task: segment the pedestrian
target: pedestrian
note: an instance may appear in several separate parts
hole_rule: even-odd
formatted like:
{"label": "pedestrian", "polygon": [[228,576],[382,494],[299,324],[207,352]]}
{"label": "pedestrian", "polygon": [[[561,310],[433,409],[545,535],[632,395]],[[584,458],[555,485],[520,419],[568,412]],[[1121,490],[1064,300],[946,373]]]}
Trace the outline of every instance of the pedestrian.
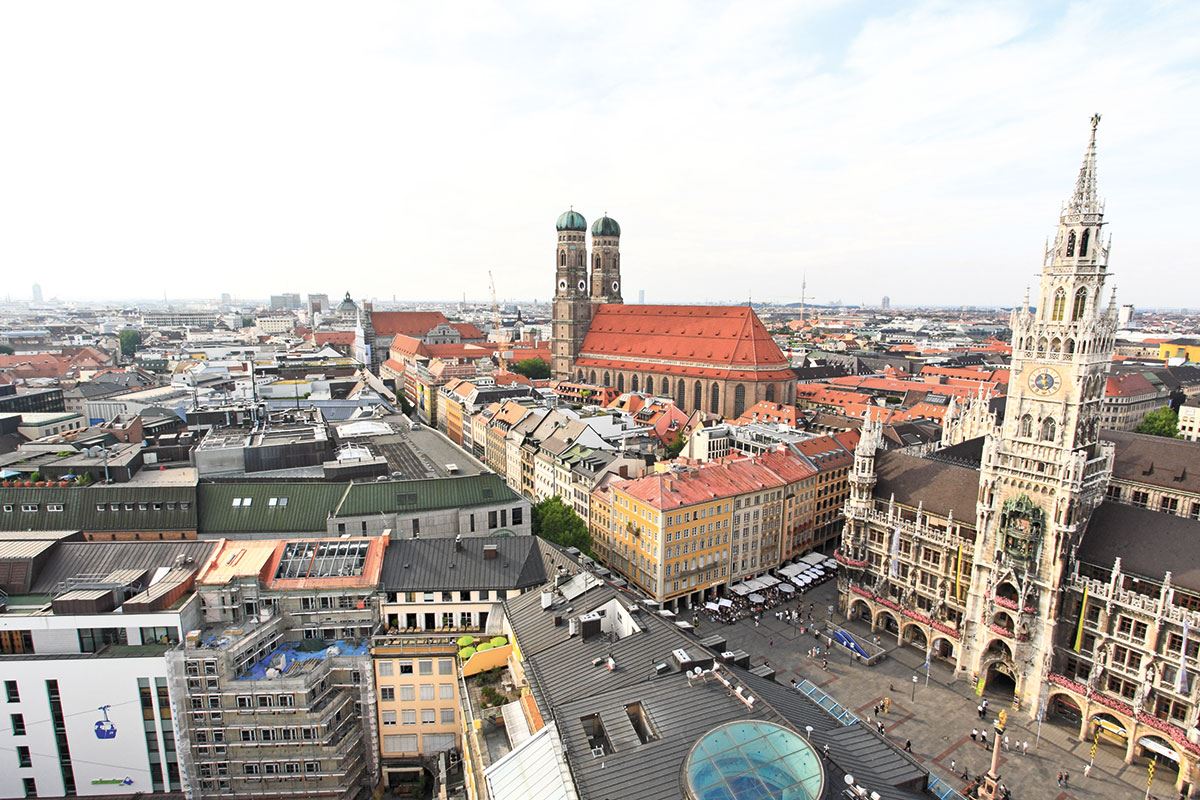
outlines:
{"label": "pedestrian", "polygon": [[1069,771],[1065,770],[1063,772],[1063,788],[1069,788]]}
{"label": "pedestrian", "polygon": [[912,744],[910,739],[907,739],[904,748],[905,752],[912,753]]}
{"label": "pedestrian", "polygon": [[829,751],[829,744],[823,745],[822,754],[823,758],[828,759]]}
{"label": "pedestrian", "polygon": [[984,718],[984,707],[981,705],[977,705],[977,713],[979,718],[982,719]]}
{"label": "pedestrian", "polygon": [[986,712],[988,708],[989,702],[987,699],[983,699],[981,704],[985,712]]}
{"label": "pedestrian", "polygon": [[1003,745],[1005,752],[1009,751],[1010,747],[1010,737],[1006,734],[1003,740]]}
{"label": "pedestrian", "polygon": [[955,759],[952,759],[951,762],[950,769],[952,773],[956,772],[956,763]]}
{"label": "pedestrian", "polygon": [[1057,784],[1060,788],[1063,787],[1063,773],[1060,769],[1057,773],[1056,780]]}
{"label": "pedestrian", "polygon": [[1028,748],[1029,744],[1027,740],[1022,741],[1022,754],[1027,755]]}
{"label": "pedestrian", "polygon": [[980,742],[986,749],[987,745],[987,733],[986,729],[980,730]]}
{"label": "pedestrian", "polygon": [[828,663],[827,659],[822,659],[822,667],[824,670],[828,670]]}
{"label": "pedestrian", "polygon": [[1083,769],[1083,776],[1086,780],[1090,776],[1090,772],[1092,768],[1092,764],[1089,762]]}
{"label": "pedestrian", "polygon": [[969,773],[965,765],[961,777],[964,782],[969,780]]}
{"label": "pedestrian", "polygon": [[972,741],[976,742],[979,734],[978,729],[972,729],[970,736]]}
{"label": "pedestrian", "polygon": [[773,647],[773,638],[771,639],[769,639],[769,647]]}

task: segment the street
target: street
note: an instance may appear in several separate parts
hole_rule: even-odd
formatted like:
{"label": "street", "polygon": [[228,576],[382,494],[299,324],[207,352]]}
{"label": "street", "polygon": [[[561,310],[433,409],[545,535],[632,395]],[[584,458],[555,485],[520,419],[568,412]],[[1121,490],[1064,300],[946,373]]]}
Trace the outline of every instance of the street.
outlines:
{"label": "street", "polygon": [[[770,610],[763,614],[758,627],[750,618],[729,626],[702,621],[698,635],[720,633],[728,639],[729,649],[742,649],[751,654],[752,666],[768,661],[777,671],[776,681],[790,685],[791,679],[807,678],[870,724],[875,724],[874,707],[890,697],[890,712],[879,717],[888,736],[901,748],[911,739],[913,755],[931,771],[961,791],[966,782],[961,777],[965,769],[973,778],[988,769],[990,749],[972,741],[971,730],[987,728],[989,743],[993,734],[990,721],[1000,709],[1010,707],[1011,697],[986,692],[990,705],[986,721],[976,712],[979,701],[967,680],[952,681],[952,667],[934,660],[926,683],[923,651],[896,644],[895,637],[879,632],[880,644],[889,650],[886,659],[872,667],[855,662],[837,646],[828,653],[828,671],[822,669],[820,659],[810,659],[806,652],[818,642],[809,634],[800,636],[797,625],[776,619]],[[1147,772],[1145,761],[1129,765],[1122,762],[1124,748],[1101,741],[1089,776],[1083,777],[1093,742],[1077,740],[1078,724],[1047,718],[1037,739],[1037,723],[1022,712],[1009,715],[1007,734],[1011,747],[1000,756],[1000,778],[1017,800],[1108,798],[1126,800],[1145,797]],[[830,604],[836,608],[836,581],[829,581],[783,607],[794,610],[802,603],[806,618],[810,602],[819,625],[826,621]],[[1172,800],[1177,796],[1174,789],[1175,771],[1161,762],[1155,773],[1151,797]],[[848,624],[835,612],[835,622],[860,638],[871,639],[868,625],[855,621]],[[1056,783],[1059,771],[1070,773],[1067,789]],[[1018,743],[1028,741],[1028,752],[1022,753]]]}

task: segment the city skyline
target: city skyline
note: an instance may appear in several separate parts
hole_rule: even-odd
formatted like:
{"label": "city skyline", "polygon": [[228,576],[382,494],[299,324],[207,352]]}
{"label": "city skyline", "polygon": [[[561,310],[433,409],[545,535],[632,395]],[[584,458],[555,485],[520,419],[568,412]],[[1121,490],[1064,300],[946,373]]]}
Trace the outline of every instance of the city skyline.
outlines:
{"label": "city skyline", "polygon": [[[554,217],[573,206],[591,221],[607,211],[622,224],[626,282],[658,301],[799,300],[802,271],[811,297],[873,304],[882,285],[897,305],[1014,305],[1037,276],[1047,220],[1069,194],[1090,114],[1101,112],[1102,185],[1122,220],[1112,262],[1120,300],[1141,307],[1187,305],[1200,279],[1175,267],[1177,219],[1200,211],[1188,179],[1200,164],[1190,143],[1200,131],[1196,53],[1186,38],[1170,34],[1196,25],[1196,7],[1175,3],[1136,13],[1117,4],[946,8],[919,2],[885,14],[853,4],[772,5],[752,16],[721,6],[690,16],[668,6],[622,15],[597,10],[486,6],[468,20],[431,8],[410,17],[383,6],[325,15],[315,7],[255,6],[234,30],[217,18],[183,18],[165,8],[78,9],[66,26],[37,6],[5,8],[0,60],[10,73],[36,76],[2,90],[7,105],[23,124],[9,131],[12,159],[0,205],[11,224],[3,261],[63,300],[119,298],[133,282],[148,295],[203,296],[197,283],[246,297],[330,283],[336,273],[356,297],[486,297],[489,269],[501,296],[549,299]],[[187,21],[187,37],[166,34]]]}

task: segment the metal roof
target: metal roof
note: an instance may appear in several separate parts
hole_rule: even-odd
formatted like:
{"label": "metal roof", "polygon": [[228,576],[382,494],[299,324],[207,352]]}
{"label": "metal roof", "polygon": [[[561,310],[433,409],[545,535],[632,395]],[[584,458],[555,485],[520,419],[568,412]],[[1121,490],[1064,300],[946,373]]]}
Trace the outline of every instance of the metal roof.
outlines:
{"label": "metal roof", "polygon": [[[544,583],[546,574],[536,536],[514,536],[510,537],[465,537],[458,544],[450,538],[392,540],[387,548],[381,578],[383,591],[447,591],[477,589],[524,589]],[[484,558],[484,549],[492,546],[497,550],[494,558]]]}
{"label": "metal roof", "polygon": [[218,543],[209,541],[131,541],[127,542],[61,542],[39,573],[30,588],[31,594],[51,594],[66,581],[83,576],[106,576],[115,571],[128,569],[145,570],[174,566],[181,555],[199,569],[212,554]]}
{"label": "metal roof", "polygon": [[[13,511],[0,511],[0,529],[13,531],[30,530],[55,531],[70,529],[89,531],[192,531],[196,530],[196,492],[194,486],[140,485],[114,484],[84,487],[0,487],[0,502],[13,507]],[[37,505],[36,512],[21,512],[23,505]],[[50,505],[62,505],[62,511],[49,511]]]}

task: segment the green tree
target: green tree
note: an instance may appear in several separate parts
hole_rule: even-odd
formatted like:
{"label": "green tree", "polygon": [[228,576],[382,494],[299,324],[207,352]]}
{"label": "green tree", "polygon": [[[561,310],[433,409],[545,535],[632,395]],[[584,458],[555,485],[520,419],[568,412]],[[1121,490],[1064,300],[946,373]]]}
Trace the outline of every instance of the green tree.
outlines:
{"label": "green tree", "polygon": [[0,344],[0,354],[9,355],[13,355],[14,351],[12,347],[5,345]]}
{"label": "green tree", "polygon": [[566,505],[559,497],[553,496],[533,506],[531,521],[534,534],[563,547],[575,547],[590,555],[590,536],[587,525],[570,506]]}
{"label": "green tree", "polygon": [[1135,429],[1135,432],[1169,438],[1178,438],[1178,413],[1169,407],[1164,407],[1150,412],[1145,416]]}
{"label": "green tree", "polygon": [[142,341],[142,337],[139,331],[131,329],[121,330],[119,334],[120,349],[123,356],[130,357],[136,352]]}
{"label": "green tree", "polygon": [[510,370],[531,379],[545,379],[550,377],[550,367],[543,359],[535,357],[518,361],[510,366]]}
{"label": "green tree", "polygon": [[666,445],[665,450],[666,458],[669,460],[678,457],[686,443],[683,433],[682,427],[676,434],[670,443]]}

